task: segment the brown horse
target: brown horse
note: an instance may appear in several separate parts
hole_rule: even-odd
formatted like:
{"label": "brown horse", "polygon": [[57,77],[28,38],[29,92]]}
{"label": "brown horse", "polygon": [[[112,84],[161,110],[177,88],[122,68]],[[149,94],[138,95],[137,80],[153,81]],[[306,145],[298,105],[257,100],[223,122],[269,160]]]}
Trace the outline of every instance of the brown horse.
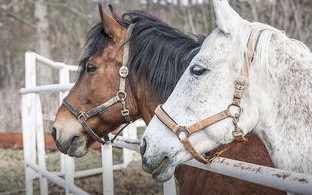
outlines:
{"label": "brown horse", "polygon": [[[72,156],[80,157],[86,154],[91,143],[96,140],[105,143],[100,137],[107,138],[107,134],[115,129],[120,125],[129,121],[141,118],[148,124],[156,106],[165,101],[171,92],[190,61],[198,51],[201,44],[201,39],[197,42],[180,31],[162,22],[158,19],[144,12],[139,11],[129,12],[123,15],[122,19],[117,21],[100,11],[102,21],[93,27],[89,32],[87,36],[84,54],[80,62],[80,76],[57,112],[52,134],[58,148],[63,153]],[[180,194],[233,194],[276,194],[280,192],[264,187],[183,165],[176,170],[176,174]],[[256,162],[263,165],[272,166],[272,163],[260,141],[250,141],[247,145],[239,145],[231,150],[225,155],[230,158],[252,162]],[[252,139],[259,140],[254,135]]]}

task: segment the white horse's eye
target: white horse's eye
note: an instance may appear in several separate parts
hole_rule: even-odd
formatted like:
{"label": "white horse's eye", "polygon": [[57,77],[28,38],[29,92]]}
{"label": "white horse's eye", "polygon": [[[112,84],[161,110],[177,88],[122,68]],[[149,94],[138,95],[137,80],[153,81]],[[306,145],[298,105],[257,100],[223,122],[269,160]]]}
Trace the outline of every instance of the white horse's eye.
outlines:
{"label": "white horse's eye", "polygon": [[195,75],[199,76],[203,74],[208,70],[209,72],[209,70],[201,66],[201,65],[196,64],[190,67],[190,73]]}

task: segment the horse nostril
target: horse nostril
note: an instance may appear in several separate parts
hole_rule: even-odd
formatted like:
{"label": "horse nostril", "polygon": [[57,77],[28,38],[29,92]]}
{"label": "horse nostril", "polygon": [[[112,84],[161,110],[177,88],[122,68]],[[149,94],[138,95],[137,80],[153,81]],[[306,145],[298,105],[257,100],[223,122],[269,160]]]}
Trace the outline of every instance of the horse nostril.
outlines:
{"label": "horse nostril", "polygon": [[143,137],[141,144],[140,145],[140,154],[143,156],[146,150],[146,141]]}
{"label": "horse nostril", "polygon": [[56,132],[57,134],[56,129],[57,128],[53,127],[52,128],[51,134],[54,140],[55,142],[56,140]]}

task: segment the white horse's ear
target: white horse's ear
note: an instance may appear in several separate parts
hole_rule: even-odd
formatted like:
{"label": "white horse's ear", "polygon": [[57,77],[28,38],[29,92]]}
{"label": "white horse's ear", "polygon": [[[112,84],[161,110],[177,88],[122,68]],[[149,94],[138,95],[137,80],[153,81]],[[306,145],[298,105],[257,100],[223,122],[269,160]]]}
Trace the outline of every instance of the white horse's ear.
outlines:
{"label": "white horse's ear", "polygon": [[226,33],[230,33],[233,29],[242,19],[236,11],[229,5],[228,0],[213,0],[213,4],[215,12],[216,17],[216,21],[217,25],[220,29]]}

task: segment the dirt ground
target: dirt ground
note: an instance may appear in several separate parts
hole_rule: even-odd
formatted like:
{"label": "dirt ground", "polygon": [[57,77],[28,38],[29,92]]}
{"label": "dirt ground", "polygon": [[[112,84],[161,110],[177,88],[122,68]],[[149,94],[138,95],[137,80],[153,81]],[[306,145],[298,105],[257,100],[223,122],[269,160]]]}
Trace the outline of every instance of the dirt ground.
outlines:
{"label": "dirt ground", "polygon": [[[137,161],[130,163],[126,169],[114,171],[114,176],[115,194],[120,195],[141,195],[145,194],[154,195],[162,194],[162,184],[157,182],[151,178],[152,177],[141,170],[141,161]],[[25,190],[23,156],[23,151],[21,150],[0,148],[0,195],[16,195],[25,194]],[[76,184],[91,194],[102,194],[102,176],[100,173],[99,175],[76,179],[75,180]],[[100,167],[101,163],[101,158],[100,151],[91,149],[85,157],[76,159],[76,170],[81,170],[91,168]],[[47,167],[49,171],[59,171],[59,153],[54,151],[47,151]],[[65,194],[63,189],[60,188],[54,184],[49,183],[49,194]],[[114,149],[114,163],[120,161],[121,151],[120,149]],[[35,194],[40,194],[38,181],[34,181]]]}

